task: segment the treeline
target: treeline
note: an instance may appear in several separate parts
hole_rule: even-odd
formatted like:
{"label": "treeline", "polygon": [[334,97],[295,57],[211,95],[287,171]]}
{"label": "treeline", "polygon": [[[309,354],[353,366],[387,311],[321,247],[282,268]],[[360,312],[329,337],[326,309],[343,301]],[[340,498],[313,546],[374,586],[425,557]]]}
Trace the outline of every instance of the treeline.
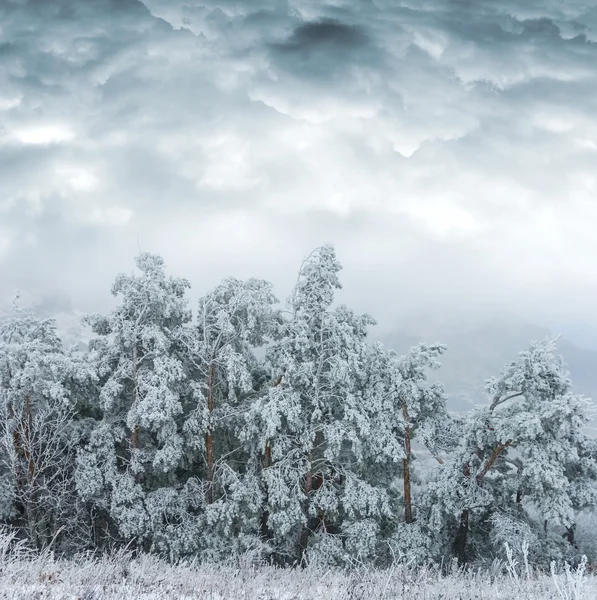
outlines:
{"label": "treeline", "polygon": [[535,343],[487,383],[485,404],[463,417],[448,414],[443,386],[428,381],[429,370],[439,368],[444,346],[420,344],[403,356],[367,340],[373,319],[334,303],[341,267],[331,246],[322,246],[306,259],[284,310],[266,280],[228,278],[200,300],[193,315],[186,298],[189,282],[167,275],[161,257],[142,253],[137,259],[138,274],[117,276],[112,289],[119,303],[110,314],[85,317],[94,336],[87,349],[64,349],[53,322],[17,311],[0,324],[0,519],[38,549],[51,545],[59,551],[103,550],[121,545],[159,553],[173,560],[189,555],[211,561],[249,550],[278,564],[347,564],[355,561],[382,565],[404,556],[420,562],[431,560],[490,561],[503,551],[503,544],[528,540],[532,559],[538,563],[573,556],[575,514],[596,504],[597,442],[582,433],[591,416],[591,402],[570,392],[570,381],[552,340]]}

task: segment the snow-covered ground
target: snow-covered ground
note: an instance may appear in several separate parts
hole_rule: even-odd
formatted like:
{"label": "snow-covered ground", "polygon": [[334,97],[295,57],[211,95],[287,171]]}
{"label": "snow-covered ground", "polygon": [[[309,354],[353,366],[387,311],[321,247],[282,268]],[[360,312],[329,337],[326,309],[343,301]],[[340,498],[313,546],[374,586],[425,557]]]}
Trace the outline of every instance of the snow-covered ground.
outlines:
{"label": "snow-covered ground", "polygon": [[124,554],[99,559],[85,558],[69,561],[56,560],[49,554],[42,556],[28,555],[22,552],[10,555],[0,543],[0,599],[71,600],[155,600],[170,599],[241,600],[371,600],[375,599],[442,600],[595,600],[597,596],[597,578],[581,569],[569,570],[561,569],[552,574],[528,573],[524,567],[511,563],[509,568],[496,564],[488,571],[442,575],[438,568],[414,569],[400,564],[388,570],[376,571],[358,567],[350,571],[310,567],[306,569],[286,570],[254,565],[248,559],[222,566],[202,566],[191,563],[171,565],[153,556],[143,556],[134,559]]}

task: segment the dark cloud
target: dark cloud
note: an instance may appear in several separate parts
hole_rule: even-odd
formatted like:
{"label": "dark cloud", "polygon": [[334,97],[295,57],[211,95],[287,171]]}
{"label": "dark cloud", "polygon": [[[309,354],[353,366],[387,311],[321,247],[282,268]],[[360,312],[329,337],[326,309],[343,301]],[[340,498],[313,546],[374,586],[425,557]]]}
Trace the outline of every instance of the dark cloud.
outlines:
{"label": "dark cloud", "polygon": [[279,44],[277,48],[291,52],[318,49],[323,51],[331,49],[341,51],[350,51],[368,44],[368,38],[363,29],[354,25],[347,25],[332,19],[325,19],[321,21],[302,23],[295,29],[284,44]]}
{"label": "dark cloud", "polygon": [[300,23],[284,41],[269,44],[271,58],[280,68],[302,78],[326,80],[339,74],[350,72],[356,66],[365,64],[369,67],[378,60],[382,50],[373,47],[363,27],[345,23],[332,19],[324,19],[316,21]]}

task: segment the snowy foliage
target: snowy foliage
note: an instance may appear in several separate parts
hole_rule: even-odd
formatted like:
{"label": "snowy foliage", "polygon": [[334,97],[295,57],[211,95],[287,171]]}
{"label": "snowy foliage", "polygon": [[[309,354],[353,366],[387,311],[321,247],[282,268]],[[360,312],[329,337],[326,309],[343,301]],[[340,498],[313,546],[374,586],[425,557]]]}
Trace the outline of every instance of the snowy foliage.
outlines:
{"label": "snowy foliage", "polygon": [[525,540],[524,560],[547,569],[552,560],[578,564],[583,553],[597,561],[596,536],[591,534],[597,500],[597,442],[583,433],[592,413],[590,401],[573,393],[569,376],[551,339],[534,343],[486,384],[486,401],[464,416],[449,415],[443,385],[428,381],[446,348],[440,344],[418,344],[402,356],[367,339],[374,320],[335,302],[341,267],[332,246],[320,246],[304,261],[285,309],[279,307],[270,283],[264,280],[227,278],[201,298],[193,315],[187,303],[188,281],[167,275],[162,257],[145,253],[137,258],[138,273],[117,275],[112,291],[118,302],[112,313],[85,318],[95,335],[86,352],[64,349],[53,322],[16,312],[0,326],[0,520],[38,549],[104,551],[121,547],[157,553],[174,563],[186,557],[216,563],[249,552],[258,559],[285,566],[379,568],[404,560],[420,565],[476,562],[491,569],[496,560],[516,561]]}
{"label": "snowy foliage", "polygon": [[68,532],[75,537],[79,507],[75,493],[73,476],[76,447],[88,428],[84,419],[85,410],[83,390],[95,377],[84,357],[64,350],[52,320],[39,320],[16,309],[13,315],[0,325],[0,459],[0,513],[4,518],[20,525],[34,545],[41,548]]}
{"label": "snowy foliage", "polygon": [[153,519],[146,501],[147,495],[169,484],[183,457],[183,441],[179,431],[179,418],[183,411],[182,398],[185,382],[184,368],[177,342],[180,329],[192,318],[184,295],[189,283],[185,280],[166,276],[161,257],[143,253],[136,261],[141,275],[118,275],[111,292],[121,300],[119,305],[109,316],[92,315],[86,320],[99,337],[91,342],[90,349],[100,380],[97,403],[102,416],[78,458],[77,486],[80,495],[108,516],[124,539],[135,538],[151,542]]}
{"label": "snowy foliage", "polygon": [[476,409],[461,424],[458,445],[430,488],[430,501],[433,524],[438,525],[447,516],[460,520],[453,549],[462,561],[468,559],[469,545],[473,545],[473,556],[486,552],[489,546],[481,531],[487,532],[498,542],[504,541],[503,535],[494,531],[496,527],[519,522],[520,536],[529,526],[544,546],[538,554],[546,558],[565,553],[566,547],[561,537],[553,532],[573,525],[574,511],[594,502],[595,456],[594,446],[581,431],[590,420],[591,408],[589,401],[570,392],[570,381],[561,360],[555,353],[554,340],[547,339],[520,353],[519,358],[505,367],[500,377],[489,380],[486,385],[491,404]]}
{"label": "snowy foliage", "polygon": [[262,475],[267,503],[262,520],[263,535],[270,540],[278,555],[301,562],[308,560],[308,547],[317,545],[331,563],[344,561],[346,554],[372,558],[376,545],[379,519],[389,512],[388,497],[385,488],[368,480],[363,465],[366,441],[372,433],[372,424],[366,401],[368,347],[366,343],[367,327],[375,322],[368,315],[358,316],[344,306],[333,307],[334,292],[341,287],[337,274],[341,268],[331,247],[325,245],[309,256],[303,264],[289,303],[289,315],[279,325],[274,340],[267,350],[266,363],[274,383],[252,406],[247,418],[248,435],[257,440],[262,453]]}
{"label": "snowy foliage", "polygon": [[445,350],[445,346],[420,344],[414,347],[403,357],[379,344],[371,349],[370,373],[366,388],[369,410],[375,434],[370,436],[368,442],[372,461],[384,465],[384,472],[388,475],[392,474],[391,465],[399,463],[404,470],[408,471],[413,457],[412,442],[416,441],[425,446],[438,461],[442,461],[439,455],[450,441],[446,439],[450,432],[451,421],[446,408],[446,396],[440,384],[430,384],[427,379],[428,369],[439,369],[440,364],[437,359]]}

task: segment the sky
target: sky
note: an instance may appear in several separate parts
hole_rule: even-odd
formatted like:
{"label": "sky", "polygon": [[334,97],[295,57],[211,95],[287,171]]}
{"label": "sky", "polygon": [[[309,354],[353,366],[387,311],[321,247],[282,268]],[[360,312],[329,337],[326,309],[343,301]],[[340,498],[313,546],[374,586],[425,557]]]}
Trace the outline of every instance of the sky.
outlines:
{"label": "sky", "polygon": [[511,311],[540,324],[585,334],[597,328],[597,5],[591,0],[199,0],[0,0],[0,296],[25,290],[64,309],[103,310],[111,304],[110,285],[118,271],[132,272],[138,250],[162,254],[171,273],[189,278],[196,298],[228,275],[272,280],[279,298],[287,298],[303,257],[322,243],[333,243],[344,267],[341,300],[387,324],[410,311],[485,313]]}

